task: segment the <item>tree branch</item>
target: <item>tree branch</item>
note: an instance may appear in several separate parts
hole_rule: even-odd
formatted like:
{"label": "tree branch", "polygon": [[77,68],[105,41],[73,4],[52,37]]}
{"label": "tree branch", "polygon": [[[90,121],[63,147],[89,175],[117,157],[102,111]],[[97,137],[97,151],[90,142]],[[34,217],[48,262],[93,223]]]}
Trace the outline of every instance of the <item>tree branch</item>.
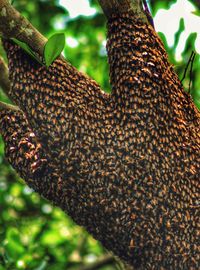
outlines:
{"label": "tree branch", "polygon": [[4,37],[9,38],[15,38],[29,45],[33,50],[41,55],[43,54],[43,48],[46,42],[46,38],[37,30],[33,27],[31,23],[27,20],[17,11],[10,4],[7,0],[0,0],[0,31],[3,35]]}
{"label": "tree branch", "polygon": [[3,90],[7,96],[9,96],[10,84],[9,77],[8,68],[2,57],[0,57],[0,86]]}
{"label": "tree branch", "polygon": [[[5,94],[6,94],[8,98],[12,101],[12,99],[9,93],[11,85],[10,84],[9,75],[9,71],[7,66],[2,57],[0,57],[0,86]],[[16,106],[15,106],[2,102],[0,102],[0,110],[3,109],[8,109],[17,110],[21,110]]]}
{"label": "tree branch", "polygon": [[147,22],[148,22],[146,15],[145,15],[143,7],[142,2],[141,0],[109,0],[111,1],[103,0],[98,0],[99,3],[106,17],[108,18],[115,14],[128,13],[134,14],[135,16],[139,17],[142,21]]}

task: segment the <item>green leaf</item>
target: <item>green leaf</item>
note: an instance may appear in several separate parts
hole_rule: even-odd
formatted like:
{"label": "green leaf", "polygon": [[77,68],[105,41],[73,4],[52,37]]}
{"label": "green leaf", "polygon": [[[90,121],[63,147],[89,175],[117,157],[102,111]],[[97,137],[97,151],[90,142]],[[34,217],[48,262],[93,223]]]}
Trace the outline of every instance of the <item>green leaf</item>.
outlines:
{"label": "green leaf", "polygon": [[200,11],[198,10],[194,11],[191,13],[193,14],[200,17]]}
{"label": "green leaf", "polygon": [[25,43],[18,40],[14,38],[12,40],[25,51],[33,58],[38,62],[43,65],[43,64],[40,60],[35,54],[31,48]]}
{"label": "green leaf", "polygon": [[64,33],[57,33],[50,37],[46,44],[45,43],[44,52],[44,56],[45,64],[48,68],[56,58],[60,55],[64,48],[65,44],[65,37]]}

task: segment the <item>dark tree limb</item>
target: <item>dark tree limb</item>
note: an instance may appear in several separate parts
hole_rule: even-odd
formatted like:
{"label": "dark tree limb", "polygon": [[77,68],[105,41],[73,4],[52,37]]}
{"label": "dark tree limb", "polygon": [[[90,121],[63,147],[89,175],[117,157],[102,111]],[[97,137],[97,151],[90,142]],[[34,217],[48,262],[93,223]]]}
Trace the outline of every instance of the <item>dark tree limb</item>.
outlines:
{"label": "dark tree limb", "polygon": [[129,13],[133,14],[138,17],[144,22],[148,22],[146,15],[145,15],[143,7],[142,2],[141,0],[113,0],[109,1],[105,0],[98,0],[101,7],[106,17],[108,18],[115,14]]}

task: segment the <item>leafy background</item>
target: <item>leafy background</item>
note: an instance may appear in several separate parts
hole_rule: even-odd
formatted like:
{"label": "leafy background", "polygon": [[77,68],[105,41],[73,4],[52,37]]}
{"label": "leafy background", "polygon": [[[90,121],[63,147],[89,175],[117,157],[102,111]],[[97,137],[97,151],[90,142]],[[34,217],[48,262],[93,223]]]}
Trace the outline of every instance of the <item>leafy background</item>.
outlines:
{"label": "leafy background", "polygon": [[[3,143],[0,139],[0,270],[7,269],[62,270],[67,269],[71,270],[86,269],[81,267],[88,266],[102,256],[105,256],[106,252],[99,244],[81,228],[75,225],[70,218],[65,215],[61,210],[52,206],[27,187],[8,164],[5,160],[3,152]],[[95,7],[97,11],[92,17],[80,16],[73,19],[69,17],[68,11],[61,6],[57,0],[36,0],[32,1],[20,0],[16,0],[13,5],[25,16],[31,21],[33,25],[41,31],[45,36],[50,37],[61,25],[66,36],[66,41],[74,41],[66,45],[64,52],[65,55],[70,62],[79,69],[87,73],[92,77],[99,82],[105,91],[109,91],[108,67],[105,48],[105,20],[95,0],[90,1],[91,6]],[[168,52],[171,63],[174,65],[178,75],[182,78],[189,58],[192,52],[197,33],[191,34],[188,38],[182,53],[183,59],[181,62],[175,61],[175,54],[180,35],[184,28],[184,17],[180,22],[180,26],[178,31],[175,36],[175,41],[173,46],[169,47],[166,41],[164,34],[160,33],[162,39]],[[197,54],[191,75],[187,71],[187,74],[183,83],[187,92],[191,76],[191,87],[190,92],[196,105],[200,108],[200,58]],[[151,0],[149,2],[154,16],[160,8],[168,8],[177,0]],[[98,269],[107,270],[120,269],[119,265],[115,263],[111,264]],[[200,2],[198,1],[191,1],[196,7],[197,16],[199,14]],[[9,102],[1,90],[0,91],[0,100]],[[0,54],[5,56],[1,47]]]}

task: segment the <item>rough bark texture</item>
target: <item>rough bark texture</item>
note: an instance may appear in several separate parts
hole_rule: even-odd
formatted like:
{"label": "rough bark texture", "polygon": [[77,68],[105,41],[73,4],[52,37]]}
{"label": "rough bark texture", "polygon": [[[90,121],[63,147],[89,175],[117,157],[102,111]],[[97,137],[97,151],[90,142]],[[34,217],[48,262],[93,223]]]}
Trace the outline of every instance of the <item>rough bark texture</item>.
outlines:
{"label": "rough bark texture", "polygon": [[108,18],[112,17],[112,15],[117,15],[117,16],[124,13],[134,14],[134,16],[136,16],[140,17],[140,19],[147,22],[147,19],[143,9],[142,2],[141,0],[112,0],[108,1],[104,0],[98,0],[98,1],[102,8],[104,13],[107,17]]}
{"label": "rough bark texture", "polygon": [[190,96],[183,91],[181,84],[168,61],[166,53],[160,40],[150,25],[131,13],[122,13],[108,17],[108,41],[107,46],[110,68],[112,95],[104,94],[97,84],[60,59],[55,61],[49,68],[42,67],[11,42],[5,41],[4,45],[8,55],[11,86],[9,94],[22,111],[0,109],[0,129],[6,144],[6,155],[11,164],[32,188],[67,212],[77,223],[83,226],[108,249],[137,269],[198,269],[200,261],[199,233],[200,229],[200,210],[199,206],[200,194],[200,114],[194,106]]}
{"label": "rough bark texture", "polygon": [[[40,32],[35,29],[25,18],[10,5],[9,6],[8,0],[0,0],[0,32],[2,32],[8,38],[12,37],[21,40],[21,41],[26,43],[37,52],[42,54],[43,50],[43,45],[45,44],[46,40],[40,33]],[[40,44],[40,46],[37,45]]]}

